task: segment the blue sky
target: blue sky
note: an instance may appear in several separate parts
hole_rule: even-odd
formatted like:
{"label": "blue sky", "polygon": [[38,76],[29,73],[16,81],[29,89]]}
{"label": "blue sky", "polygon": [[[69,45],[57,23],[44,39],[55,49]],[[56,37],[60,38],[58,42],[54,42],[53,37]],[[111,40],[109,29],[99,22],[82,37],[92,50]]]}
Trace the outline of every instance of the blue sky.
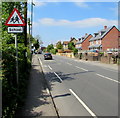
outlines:
{"label": "blue sky", "polygon": [[[40,35],[41,39],[42,40],[44,44],[42,45],[46,46],[49,44],[53,43],[54,44],[58,41],[65,41],[70,40],[70,37],[74,37],[77,39],[85,35],[85,33],[89,33],[93,34],[93,33],[103,29],[104,25],[110,26],[115,25],[117,26],[118,14],[118,3],[116,2],[49,2],[43,3],[39,2],[35,2],[34,10],[33,23],[33,36]],[[30,14],[30,9],[28,9],[28,18]]]}

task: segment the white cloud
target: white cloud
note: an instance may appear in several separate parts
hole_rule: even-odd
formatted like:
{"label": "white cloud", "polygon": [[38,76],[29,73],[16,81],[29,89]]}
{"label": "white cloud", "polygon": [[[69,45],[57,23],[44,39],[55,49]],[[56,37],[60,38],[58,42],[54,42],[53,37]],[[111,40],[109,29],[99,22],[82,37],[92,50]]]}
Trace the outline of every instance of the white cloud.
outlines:
{"label": "white cloud", "polygon": [[84,2],[75,2],[75,5],[80,7],[83,8],[89,8],[88,4]]}
{"label": "white cloud", "polygon": [[118,24],[117,20],[111,20],[100,18],[91,18],[75,21],[71,21],[63,19],[61,20],[57,20],[50,18],[44,18],[42,19],[41,19],[37,22],[34,23],[34,26],[44,25],[45,26],[61,26],[68,27],[81,28],[85,28],[98,26],[102,26],[107,25],[107,26],[116,25],[117,27],[117,22]]}
{"label": "white cloud", "polygon": [[41,2],[38,0],[33,0],[33,4],[34,2],[35,6],[40,7],[41,6],[45,6],[47,4],[45,2]]}

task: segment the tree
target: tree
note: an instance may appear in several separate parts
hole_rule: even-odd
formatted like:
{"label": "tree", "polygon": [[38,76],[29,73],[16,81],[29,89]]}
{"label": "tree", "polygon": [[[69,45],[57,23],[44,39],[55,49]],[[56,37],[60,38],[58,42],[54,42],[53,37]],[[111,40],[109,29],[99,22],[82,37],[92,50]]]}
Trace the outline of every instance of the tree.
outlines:
{"label": "tree", "polygon": [[68,43],[68,49],[73,50],[74,50],[75,46],[73,42],[69,42],[71,43]]}
{"label": "tree", "polygon": [[59,49],[63,49],[63,44],[62,46],[61,41],[59,41],[56,46],[58,50]]}
{"label": "tree", "polygon": [[37,42],[36,40],[34,44],[33,44],[36,50],[40,47],[38,39]]}
{"label": "tree", "polygon": [[54,49],[53,44],[51,44],[47,46],[47,51],[50,52],[50,50]]}
{"label": "tree", "polygon": [[40,48],[43,43],[41,39],[40,35],[36,35],[35,39],[38,40],[39,44]]}

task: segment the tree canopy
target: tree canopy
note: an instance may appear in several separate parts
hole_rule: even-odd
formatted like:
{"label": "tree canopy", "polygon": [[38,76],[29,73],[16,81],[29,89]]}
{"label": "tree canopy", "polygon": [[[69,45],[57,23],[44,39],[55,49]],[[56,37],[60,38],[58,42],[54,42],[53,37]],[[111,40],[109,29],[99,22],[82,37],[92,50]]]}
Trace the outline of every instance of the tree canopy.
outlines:
{"label": "tree canopy", "polygon": [[63,49],[63,44],[62,46],[61,41],[59,41],[56,46],[58,50],[59,49]]}

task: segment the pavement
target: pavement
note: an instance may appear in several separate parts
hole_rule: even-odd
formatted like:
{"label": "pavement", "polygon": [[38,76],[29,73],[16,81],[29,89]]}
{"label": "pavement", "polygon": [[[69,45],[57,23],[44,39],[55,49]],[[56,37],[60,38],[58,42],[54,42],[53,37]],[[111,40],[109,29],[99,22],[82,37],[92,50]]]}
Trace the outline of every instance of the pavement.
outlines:
{"label": "pavement", "polygon": [[19,112],[16,117],[16,118],[20,117],[20,118],[24,117],[22,118],[28,117],[33,118],[31,117],[36,117],[38,118],[42,116],[56,116],[57,118],[57,113],[55,108],[54,103],[50,94],[50,92],[48,88],[47,87],[47,81],[46,81],[43,73],[42,70],[41,66],[38,59],[37,55],[33,55],[32,62],[32,68],[31,70],[28,89],[28,93],[25,101],[25,104]]}

